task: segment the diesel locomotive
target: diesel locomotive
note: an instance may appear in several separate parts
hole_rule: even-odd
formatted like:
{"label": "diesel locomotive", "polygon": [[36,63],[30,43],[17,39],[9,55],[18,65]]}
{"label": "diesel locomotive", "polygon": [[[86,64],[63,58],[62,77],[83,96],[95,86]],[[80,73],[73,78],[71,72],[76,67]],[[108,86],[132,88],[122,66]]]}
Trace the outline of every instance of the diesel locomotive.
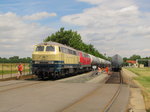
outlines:
{"label": "diesel locomotive", "polygon": [[108,61],[83,52],[59,43],[53,42],[49,41],[51,42],[46,42],[35,45],[34,50],[32,54],[32,73],[43,79],[47,77],[50,78],[56,78],[71,74],[75,74],[92,70],[93,65],[94,66],[97,68],[99,66],[103,66],[110,65],[110,62]]}

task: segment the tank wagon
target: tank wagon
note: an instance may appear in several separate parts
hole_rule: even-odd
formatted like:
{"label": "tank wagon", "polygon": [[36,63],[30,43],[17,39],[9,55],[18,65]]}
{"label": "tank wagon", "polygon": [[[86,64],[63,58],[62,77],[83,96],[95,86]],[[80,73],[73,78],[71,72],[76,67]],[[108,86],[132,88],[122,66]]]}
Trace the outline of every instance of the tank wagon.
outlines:
{"label": "tank wagon", "polygon": [[101,65],[108,64],[108,63],[109,62],[105,63],[105,60],[101,59],[103,62],[99,61],[100,59],[96,57],[83,52],[72,48],[62,44],[54,42],[44,42],[46,43],[42,43],[35,45],[34,50],[32,54],[32,73],[36,75],[40,78],[47,78],[45,77],[52,78],[61,77],[65,75],[69,75],[92,70],[92,66],[96,66],[96,68]]}
{"label": "tank wagon", "polygon": [[122,67],[123,61],[122,57],[117,54],[113,56],[112,59],[111,63],[112,69],[112,71],[120,71]]}

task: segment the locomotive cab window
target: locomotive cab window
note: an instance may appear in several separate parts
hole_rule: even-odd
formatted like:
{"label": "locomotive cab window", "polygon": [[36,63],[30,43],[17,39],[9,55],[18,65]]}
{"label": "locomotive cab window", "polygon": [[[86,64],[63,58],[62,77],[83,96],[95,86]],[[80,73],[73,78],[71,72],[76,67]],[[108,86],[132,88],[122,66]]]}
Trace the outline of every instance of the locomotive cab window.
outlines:
{"label": "locomotive cab window", "polygon": [[46,51],[55,51],[55,48],[52,46],[47,46],[46,49]]}
{"label": "locomotive cab window", "polygon": [[35,51],[44,51],[44,46],[37,46]]}

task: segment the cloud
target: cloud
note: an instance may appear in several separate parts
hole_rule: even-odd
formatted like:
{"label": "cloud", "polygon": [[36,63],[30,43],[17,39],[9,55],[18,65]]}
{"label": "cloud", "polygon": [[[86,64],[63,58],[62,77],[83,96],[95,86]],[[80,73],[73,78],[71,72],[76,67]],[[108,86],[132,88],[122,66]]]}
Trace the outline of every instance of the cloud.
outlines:
{"label": "cloud", "polygon": [[25,20],[39,20],[45,18],[57,16],[57,14],[55,13],[49,13],[45,12],[41,12],[39,13],[34,14],[30,15],[27,15],[23,17]]}
{"label": "cloud", "polygon": [[100,52],[105,53],[109,55],[113,55],[117,53],[119,53],[123,56],[130,56],[135,53],[144,56],[150,56],[150,54],[143,50],[144,49],[150,48],[150,25],[149,21],[150,17],[150,13],[146,13],[141,11],[139,6],[134,2],[134,0],[103,0],[77,0],[79,1],[86,2],[95,5],[91,8],[84,9],[82,13],[67,15],[61,18],[61,21],[69,24],[79,26],[81,27],[79,33],[81,33],[83,39],[86,43],[90,43],[94,45]]}
{"label": "cloud", "polygon": [[11,56],[16,55],[23,57],[27,56],[31,56],[31,54],[33,50],[33,45],[34,45],[40,42],[54,31],[54,29],[44,26],[39,25],[41,24],[34,23],[30,23],[26,21],[20,16],[16,15],[15,13],[9,12],[7,13],[0,13],[0,51],[1,57],[7,57]]}

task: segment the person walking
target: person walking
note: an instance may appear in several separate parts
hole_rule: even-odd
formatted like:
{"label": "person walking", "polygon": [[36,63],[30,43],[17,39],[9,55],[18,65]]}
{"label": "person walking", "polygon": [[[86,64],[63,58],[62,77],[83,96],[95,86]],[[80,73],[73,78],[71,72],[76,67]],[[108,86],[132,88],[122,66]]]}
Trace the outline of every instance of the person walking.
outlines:
{"label": "person walking", "polygon": [[22,76],[23,66],[21,63],[19,63],[18,68],[18,72],[17,79],[18,79]]}

